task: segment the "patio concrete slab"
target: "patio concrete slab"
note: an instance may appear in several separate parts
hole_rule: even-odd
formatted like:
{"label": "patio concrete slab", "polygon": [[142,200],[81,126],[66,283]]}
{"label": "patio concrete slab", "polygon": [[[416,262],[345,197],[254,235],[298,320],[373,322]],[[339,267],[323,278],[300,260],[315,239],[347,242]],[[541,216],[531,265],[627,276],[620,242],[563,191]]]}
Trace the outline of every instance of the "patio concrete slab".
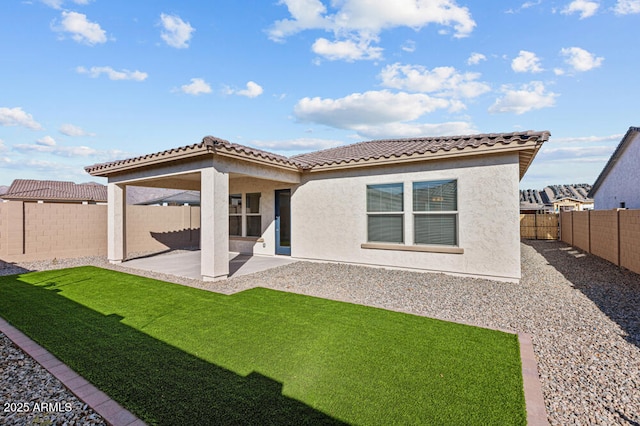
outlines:
{"label": "patio concrete slab", "polygon": [[[186,251],[162,253],[157,255],[134,259],[123,262],[121,266],[143,270],[164,273],[188,278],[201,280],[201,253],[198,249],[194,251]],[[255,256],[231,252],[229,254],[229,278],[258,272],[279,266],[296,262],[288,256]]]}

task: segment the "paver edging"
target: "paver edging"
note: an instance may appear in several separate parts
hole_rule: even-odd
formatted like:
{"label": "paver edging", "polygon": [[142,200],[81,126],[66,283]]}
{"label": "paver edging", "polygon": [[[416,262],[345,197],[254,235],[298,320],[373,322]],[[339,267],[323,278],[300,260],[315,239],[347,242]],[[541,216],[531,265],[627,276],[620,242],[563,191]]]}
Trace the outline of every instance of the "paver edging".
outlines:
{"label": "paver edging", "polygon": [[[23,351],[31,357],[56,378],[79,399],[85,403],[101,416],[109,424],[113,426],[123,426],[144,425],[145,423],[108,396],[107,399],[97,404],[92,404],[87,397],[101,391],[90,383],[84,379],[78,380],[81,376],[74,371],[48,351],[39,345],[19,330],[0,317],[0,331]],[[47,362],[43,364],[40,360],[46,360]],[[51,364],[53,360],[58,361],[53,363],[53,367]],[[77,391],[82,388],[81,392]]]}

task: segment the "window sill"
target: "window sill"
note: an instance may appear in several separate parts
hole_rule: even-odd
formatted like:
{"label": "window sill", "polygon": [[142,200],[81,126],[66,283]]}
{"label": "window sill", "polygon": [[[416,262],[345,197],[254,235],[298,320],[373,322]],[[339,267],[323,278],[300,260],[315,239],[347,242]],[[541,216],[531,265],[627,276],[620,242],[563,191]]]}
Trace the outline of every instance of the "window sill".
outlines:
{"label": "window sill", "polygon": [[400,251],[426,252],[454,254],[464,254],[464,249],[459,247],[441,246],[406,245],[400,244],[376,243],[365,243],[361,244],[361,249],[393,250]]}
{"label": "window sill", "polygon": [[260,237],[247,237],[233,236],[229,236],[229,240],[232,241],[239,241],[258,242],[264,242],[264,238]]}

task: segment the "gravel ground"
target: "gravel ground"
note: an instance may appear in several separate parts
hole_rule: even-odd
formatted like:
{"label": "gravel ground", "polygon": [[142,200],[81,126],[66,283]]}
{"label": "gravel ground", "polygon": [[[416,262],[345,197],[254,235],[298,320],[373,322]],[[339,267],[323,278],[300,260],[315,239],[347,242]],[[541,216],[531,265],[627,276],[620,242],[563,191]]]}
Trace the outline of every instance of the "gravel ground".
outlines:
{"label": "gravel ground", "polygon": [[[599,258],[581,253],[558,241],[527,241],[522,244],[522,279],[519,284],[503,283],[494,281],[336,264],[300,262],[221,282],[210,283],[145,272],[135,272],[143,275],[229,294],[258,286],[379,307],[449,320],[532,334],[549,422],[554,425],[640,425],[640,275],[623,270]],[[119,266],[108,265],[104,259],[86,258],[53,262],[38,262],[19,265],[25,269],[0,270],[0,274],[91,264],[130,271]],[[25,386],[24,390],[14,389],[15,379],[9,387],[11,395],[27,395],[33,399],[51,399],[50,393],[38,394],[38,387]],[[46,371],[31,371],[24,365],[19,368],[24,374],[36,377],[36,382],[48,381]],[[3,394],[7,383],[6,373],[0,373]]]}

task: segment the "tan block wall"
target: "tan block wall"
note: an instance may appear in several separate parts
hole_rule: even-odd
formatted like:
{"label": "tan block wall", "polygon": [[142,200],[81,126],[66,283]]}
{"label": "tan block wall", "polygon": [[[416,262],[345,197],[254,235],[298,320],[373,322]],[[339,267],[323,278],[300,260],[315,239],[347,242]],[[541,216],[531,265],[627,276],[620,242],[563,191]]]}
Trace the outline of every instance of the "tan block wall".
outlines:
{"label": "tan block wall", "polygon": [[189,206],[131,206],[127,207],[126,215],[127,253],[129,254],[149,252],[180,248],[198,248],[200,241],[200,208]]}
{"label": "tan block wall", "polygon": [[640,210],[626,210],[619,212],[620,230],[620,266],[624,267],[636,273],[640,274]]}
{"label": "tan block wall", "polygon": [[589,211],[590,216],[589,220],[590,224],[590,252],[595,255],[611,262],[617,265],[619,264],[618,249],[618,212],[614,210]]}
{"label": "tan block wall", "polygon": [[[88,256],[107,256],[107,205],[87,205],[63,203],[24,203],[17,201],[0,203],[0,267],[3,262],[11,262],[58,259]],[[128,253],[161,251],[171,248],[199,247],[200,208],[187,206],[171,207],[145,206],[127,206],[127,233]]]}
{"label": "tan block wall", "polygon": [[65,258],[100,255],[106,255],[106,236],[107,208],[103,205],[93,205],[50,203],[24,203],[24,254],[28,256],[50,258]]}
{"label": "tan block wall", "polygon": [[566,243],[572,245],[573,243],[573,217],[571,212],[560,212],[561,240]]}
{"label": "tan block wall", "polygon": [[589,211],[585,211],[583,212],[573,212],[573,246],[577,247],[585,251],[589,252],[590,250],[589,237],[590,239],[589,215]]}

